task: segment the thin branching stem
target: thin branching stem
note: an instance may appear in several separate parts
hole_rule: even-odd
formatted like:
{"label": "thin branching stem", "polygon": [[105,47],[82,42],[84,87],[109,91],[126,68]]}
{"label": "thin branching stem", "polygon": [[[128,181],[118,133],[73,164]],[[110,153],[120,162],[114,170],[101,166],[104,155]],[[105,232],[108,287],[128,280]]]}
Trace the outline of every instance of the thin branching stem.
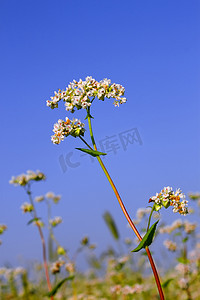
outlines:
{"label": "thin branching stem", "polygon": [[[46,249],[46,245],[43,233],[41,227],[38,223],[37,221],[36,222],[36,223],[39,233],[42,245],[43,261],[45,273],[47,283],[48,287],[48,290],[51,291],[52,289],[52,288],[49,275],[47,260]],[[26,191],[29,197],[30,203],[32,204],[33,208],[33,215],[35,219],[38,220],[37,214],[35,208],[34,202],[32,198],[32,194],[30,188],[30,186],[28,186],[28,189]],[[53,300],[54,298],[52,295],[50,299]]]}
{"label": "thin branching stem", "polygon": [[[101,156],[97,156],[97,159],[107,178],[116,196],[122,210],[130,226],[140,241],[142,240],[142,238],[134,224],[129,215],[118,192],[107,170],[100,157]],[[150,251],[148,247],[145,248],[148,258],[153,272],[157,286],[160,297],[161,300],[165,300],[164,295],[161,285],[158,273],[153,259]],[[90,134],[91,140],[95,151],[96,150],[97,152],[97,147],[95,141],[92,129],[91,118],[90,111],[90,107],[88,107],[87,110],[87,116]],[[87,146],[88,144],[84,141]],[[90,145],[89,148],[91,149]]]}

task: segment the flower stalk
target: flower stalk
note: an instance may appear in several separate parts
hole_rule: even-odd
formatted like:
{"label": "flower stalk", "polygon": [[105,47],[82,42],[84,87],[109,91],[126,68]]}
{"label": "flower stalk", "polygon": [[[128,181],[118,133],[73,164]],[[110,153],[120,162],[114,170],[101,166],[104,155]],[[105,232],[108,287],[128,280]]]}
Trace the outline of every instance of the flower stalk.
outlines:
{"label": "flower stalk", "polygon": [[[47,284],[49,292],[53,289],[52,288],[49,275],[47,260],[46,250],[46,246],[44,236],[40,225],[39,222],[35,221],[35,223],[38,229],[42,245],[43,261],[45,273]],[[27,188],[27,190],[26,191],[29,198],[30,202],[33,207],[33,215],[34,219],[38,220],[38,219],[34,204],[32,197],[31,190],[30,191],[30,186],[28,183]],[[53,300],[54,298],[52,295],[50,299]]]}
{"label": "flower stalk", "polygon": [[[140,240],[141,242],[142,238],[136,227],[130,217],[121,198],[113,181],[107,170],[100,157],[101,156],[97,156],[97,159],[110,184],[115,194],[121,208],[130,226],[139,240]],[[152,269],[155,279],[160,297],[161,300],[165,300],[164,295],[161,285],[159,276],[153,259],[150,251],[148,247],[145,247],[146,252]],[[90,107],[88,107],[87,110],[87,116],[90,134],[91,140],[95,151],[97,151],[97,147],[95,141],[92,129],[91,119],[90,112]],[[149,221],[148,228],[150,224],[150,222]],[[152,212],[153,214],[153,209]]]}

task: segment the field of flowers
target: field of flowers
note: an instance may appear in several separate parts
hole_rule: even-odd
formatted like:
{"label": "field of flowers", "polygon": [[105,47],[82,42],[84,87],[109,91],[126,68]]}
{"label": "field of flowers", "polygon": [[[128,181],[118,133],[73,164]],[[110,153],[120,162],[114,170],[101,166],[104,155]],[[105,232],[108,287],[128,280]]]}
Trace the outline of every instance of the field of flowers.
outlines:
{"label": "field of flowers", "polygon": [[[145,208],[138,209],[134,221],[129,215],[114,183],[101,158],[107,154],[98,151],[92,127],[92,122],[91,108],[93,101],[103,101],[107,98],[114,100],[113,104],[118,107],[128,101],[124,96],[125,90],[122,85],[114,83],[109,79],[105,78],[98,82],[89,75],[84,80],[73,80],[64,90],[58,90],[51,99],[46,101],[47,106],[53,109],[57,108],[59,102],[63,102],[67,112],[72,114],[78,110],[84,110],[88,124],[90,141],[85,138],[85,124],[74,117],[71,121],[67,116],[65,120],[59,119],[53,128],[52,143],[58,145],[70,136],[78,139],[87,148],[75,148],[96,158],[108,181],[127,220],[128,224],[135,235],[137,239],[124,239],[123,244],[119,238],[118,228],[111,214],[107,212],[102,216],[116,243],[116,247],[105,249],[100,255],[95,246],[87,236],[83,237],[75,254],[71,257],[66,249],[66,245],[57,240],[54,229],[62,224],[62,217],[52,215],[53,206],[59,203],[61,197],[51,192],[33,198],[32,184],[46,179],[45,174],[39,171],[31,171],[11,178],[10,184],[24,188],[28,202],[23,203],[21,207],[22,211],[30,216],[28,225],[36,226],[41,240],[43,264],[35,264],[30,268],[25,269],[19,267],[14,269],[5,267],[0,268],[0,299],[43,299],[47,298],[54,299],[115,299],[174,299],[178,297],[183,300],[200,299],[200,289],[199,285],[200,273],[200,256],[199,229],[196,223],[189,221],[187,216],[198,212],[200,204],[200,193],[188,195],[191,200],[188,208],[188,201],[180,188],[174,190],[169,186],[163,188],[160,192],[153,196],[144,204]],[[171,224],[165,224],[165,220],[162,220],[160,211],[171,207],[173,212],[181,216]],[[152,253],[149,248],[154,241],[162,236],[162,244],[159,250],[163,256],[158,266],[155,262],[159,260],[158,250]],[[78,267],[77,258],[82,252],[86,257],[89,269],[84,272],[80,272]],[[43,220],[37,213],[37,207],[42,202],[46,204],[48,213],[48,220]],[[4,233],[8,227],[3,223],[0,227],[0,234]],[[48,241],[45,240],[44,230],[48,230]],[[194,207],[190,206],[193,201]]]}
{"label": "field of flowers", "polygon": [[[136,253],[131,252],[140,241],[136,239],[125,238],[122,242],[119,238],[118,228],[110,213],[106,212],[103,217],[113,238],[116,243],[116,247],[106,249],[99,255],[95,244],[91,243],[89,237],[85,236],[80,242],[80,246],[77,250],[73,257],[69,257],[64,245],[61,245],[57,240],[54,232],[55,226],[62,226],[62,218],[49,215],[48,220],[42,220],[37,217],[37,206],[42,202],[46,202],[47,209],[59,203],[61,197],[49,191],[46,195],[39,196],[34,198],[32,204],[27,202],[22,205],[21,209],[33,217],[30,221],[30,226],[36,225],[42,230],[48,230],[49,236],[48,245],[46,251],[48,255],[47,262],[53,291],[49,294],[43,265],[39,263],[34,263],[26,269],[21,267],[14,268],[0,267],[0,299],[4,300],[9,299],[75,299],[144,299],[159,299],[154,279],[150,271],[147,257],[144,252]],[[180,217],[171,224],[167,224],[162,220],[160,212],[153,212],[153,219],[160,219],[159,226],[155,235],[155,240],[163,237],[164,242],[160,245],[160,250],[168,260],[171,254],[171,261],[166,264],[166,260],[160,260],[159,267],[164,294],[166,299],[175,299],[176,296],[182,299],[200,299],[200,288],[199,284],[200,276],[200,244],[199,239],[200,235],[199,228],[196,223],[190,222],[187,217]],[[138,209],[134,222],[142,232],[145,228],[151,208],[144,208]],[[191,206],[189,208],[189,214],[197,213],[200,205],[200,194],[189,194]],[[80,272],[76,262],[79,254],[87,260],[88,268],[85,272]],[[3,234],[7,230],[6,225],[1,224],[0,231],[3,241]],[[44,174],[38,172],[37,176],[44,178]],[[44,223],[49,225],[44,228]]]}

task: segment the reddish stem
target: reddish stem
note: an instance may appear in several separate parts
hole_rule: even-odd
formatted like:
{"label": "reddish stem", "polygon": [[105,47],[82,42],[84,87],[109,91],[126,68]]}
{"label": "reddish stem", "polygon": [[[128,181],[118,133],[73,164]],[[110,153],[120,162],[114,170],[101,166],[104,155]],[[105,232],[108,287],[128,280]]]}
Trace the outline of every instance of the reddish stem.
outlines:
{"label": "reddish stem", "polygon": [[[129,215],[118,192],[109,174],[102,161],[100,157],[98,156],[97,158],[112,187],[119,203],[122,210],[128,222],[136,235],[141,242],[142,238],[134,224]],[[161,300],[165,300],[161,285],[158,273],[153,259],[150,251],[148,247],[145,248],[145,249],[150,262],[155,279],[160,297]]]}

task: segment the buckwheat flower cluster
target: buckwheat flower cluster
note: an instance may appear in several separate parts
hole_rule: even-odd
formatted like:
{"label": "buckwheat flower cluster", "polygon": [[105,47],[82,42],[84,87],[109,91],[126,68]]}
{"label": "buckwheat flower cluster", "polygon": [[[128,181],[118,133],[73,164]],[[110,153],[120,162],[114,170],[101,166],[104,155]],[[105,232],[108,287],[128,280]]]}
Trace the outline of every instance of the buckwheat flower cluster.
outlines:
{"label": "buckwheat flower cluster", "polygon": [[53,263],[50,269],[52,274],[56,274],[60,272],[61,267],[65,264],[65,262],[61,260],[57,260],[57,261]]}
{"label": "buckwheat flower cluster", "polygon": [[179,263],[175,266],[175,270],[179,273],[182,274],[189,273],[187,272],[191,271],[191,267],[187,264]]}
{"label": "buckwheat flower cluster", "polygon": [[173,191],[171,187],[167,186],[169,187],[164,187],[164,189],[162,189],[160,193],[156,193],[156,196],[151,197],[149,200],[149,202],[154,202],[155,204],[155,209],[156,211],[160,210],[163,206],[166,208],[170,207],[168,206],[173,206],[173,212],[175,213],[177,212],[182,215],[186,215],[188,212],[187,203],[189,202],[185,200],[185,196],[180,189],[176,189],[176,192]]}
{"label": "buckwheat flower cluster", "polygon": [[68,274],[72,274],[71,275],[75,273],[75,264],[70,262],[71,263],[66,263],[65,266],[65,270],[70,273]]}
{"label": "buckwheat flower cluster", "polygon": [[149,214],[151,212],[151,208],[147,207],[149,208],[139,208],[136,213],[137,219],[140,220],[145,216]]}
{"label": "buckwheat flower cluster", "polygon": [[182,229],[188,234],[192,234],[195,230],[197,226],[197,224],[196,223],[192,223],[187,220],[182,221],[181,219],[177,219],[170,225],[164,226],[159,229],[159,231],[161,234],[166,233],[170,234],[177,229]]}
{"label": "buckwheat flower cluster", "polygon": [[43,199],[45,199],[43,195],[39,196],[36,196],[34,200],[36,201],[34,202],[41,202],[45,200]]}
{"label": "buckwheat flower cluster", "polygon": [[56,227],[58,224],[62,223],[62,218],[57,216],[58,217],[56,217],[53,219],[49,220],[49,224],[50,223],[52,227]]}
{"label": "buckwheat flower cluster", "polygon": [[56,195],[52,192],[47,192],[49,193],[46,193],[45,197],[49,199],[52,199],[55,204],[56,204],[60,201],[61,197],[61,195]]}
{"label": "buckwheat flower cluster", "polygon": [[27,202],[23,203],[23,205],[21,207],[21,208],[24,213],[31,212],[34,210],[34,209],[33,205]]}
{"label": "buckwheat flower cluster", "polygon": [[195,223],[191,223],[187,220],[186,220],[183,225],[184,225],[184,231],[188,234],[190,234],[194,232],[197,226],[197,224]]}
{"label": "buckwheat flower cluster", "polygon": [[0,224],[0,234],[3,234],[4,232],[7,228],[7,226],[3,224]]}
{"label": "buckwheat flower cluster", "polygon": [[57,123],[55,124],[54,125],[54,130],[53,128],[54,135],[51,136],[51,139],[54,144],[60,144],[60,142],[64,140],[64,138],[70,135],[74,137],[83,136],[85,131],[84,126],[85,126],[81,121],[77,119],[69,120],[70,119],[66,117],[66,121],[59,119]]}
{"label": "buckwheat flower cluster", "polygon": [[177,244],[174,242],[170,240],[165,240],[163,244],[164,244],[164,245],[168,250],[173,252],[177,250]]}
{"label": "buckwheat flower cluster", "polygon": [[175,220],[171,225],[164,226],[162,227],[160,227],[159,232],[162,233],[167,233],[169,234],[176,230],[176,229],[181,228],[182,228],[183,224],[182,220],[180,219]]}
{"label": "buckwheat flower cluster", "polygon": [[105,98],[111,98],[115,99],[114,104],[115,106],[119,106],[119,104],[125,103],[127,100],[123,97],[125,90],[123,86],[119,84],[114,84],[116,83],[111,84],[111,80],[106,78],[99,82],[90,76],[87,76],[84,82],[81,78],[79,81],[73,80],[68,86],[65,90],[58,90],[58,92],[55,91],[53,97],[50,97],[51,100],[47,100],[46,102],[49,107],[53,109],[58,107],[58,103],[61,99],[65,102],[66,110],[69,111],[74,112],[76,107],[77,111],[82,108],[85,109],[90,106],[94,98],[96,97],[100,100],[104,101]]}
{"label": "buckwheat flower cluster", "polygon": [[11,184],[25,186],[31,181],[36,181],[45,180],[46,178],[44,174],[42,172],[38,171],[34,172],[35,171],[28,170],[26,174],[22,174],[15,177],[14,175],[9,182]]}
{"label": "buckwheat flower cluster", "polygon": [[137,294],[143,292],[144,290],[144,289],[143,285],[137,284],[136,284],[133,286],[125,285],[123,288],[122,286],[118,284],[118,285],[113,286],[110,288],[110,292],[113,294],[118,295],[122,294],[123,295],[129,295],[137,293]]}

